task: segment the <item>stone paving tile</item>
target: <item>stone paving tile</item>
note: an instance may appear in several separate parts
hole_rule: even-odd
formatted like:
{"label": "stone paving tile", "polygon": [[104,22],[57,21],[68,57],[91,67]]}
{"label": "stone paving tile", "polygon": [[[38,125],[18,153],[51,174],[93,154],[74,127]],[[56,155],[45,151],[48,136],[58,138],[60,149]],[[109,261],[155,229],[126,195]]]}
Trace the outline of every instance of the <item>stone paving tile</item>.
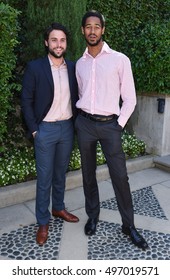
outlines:
{"label": "stone paving tile", "polygon": [[88,260],[114,260],[112,259],[120,260],[170,260],[170,234],[165,234],[160,232],[138,229],[138,230],[148,242],[149,248],[145,251],[138,248],[130,241],[130,239],[121,232],[121,226],[118,224],[110,223],[103,221],[99,221],[98,227],[95,235],[89,237],[88,244]]}
{"label": "stone paving tile", "polygon": [[59,250],[60,243],[62,234],[63,222],[61,219],[57,218],[58,219],[51,219],[49,225],[49,233],[48,242],[43,246],[39,246],[35,241],[36,232],[38,228],[38,224],[33,224],[17,229],[19,230],[14,230],[9,233],[5,233],[1,235],[0,242],[0,255],[10,259],[23,260],[55,260],[58,258]]}

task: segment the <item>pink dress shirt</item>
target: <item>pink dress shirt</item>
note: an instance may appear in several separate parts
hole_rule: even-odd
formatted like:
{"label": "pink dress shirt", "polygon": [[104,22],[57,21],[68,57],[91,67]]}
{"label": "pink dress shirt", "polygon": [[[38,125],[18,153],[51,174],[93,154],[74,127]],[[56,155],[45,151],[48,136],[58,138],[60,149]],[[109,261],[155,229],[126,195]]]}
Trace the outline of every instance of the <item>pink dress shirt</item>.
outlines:
{"label": "pink dress shirt", "polygon": [[[92,57],[88,52],[87,47],[82,57],[77,61],[76,66],[76,75],[78,83],[79,91],[79,99],[76,106],[86,112],[92,114],[96,114],[108,116],[109,115],[114,114],[118,115],[118,122],[123,128],[134,110],[136,103],[136,95],[134,81],[132,72],[131,65],[129,58],[125,55],[119,52],[113,50],[104,42],[101,52],[95,57]],[[120,96],[122,100],[122,106],[119,105]]]}

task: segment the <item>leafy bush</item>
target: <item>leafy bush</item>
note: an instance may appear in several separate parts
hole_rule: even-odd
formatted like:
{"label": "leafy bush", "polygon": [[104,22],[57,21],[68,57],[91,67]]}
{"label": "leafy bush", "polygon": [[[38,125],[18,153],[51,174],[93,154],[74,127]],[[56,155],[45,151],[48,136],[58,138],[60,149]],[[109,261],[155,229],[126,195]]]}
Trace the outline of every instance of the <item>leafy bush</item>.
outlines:
{"label": "leafy bush", "polygon": [[125,153],[127,159],[130,158],[134,158],[140,155],[144,155],[145,153],[146,148],[146,144],[144,143],[145,142],[136,138],[135,134],[129,134],[126,130],[122,136],[122,141],[123,149]]}
{"label": "leafy bush", "polygon": [[[36,170],[35,165],[34,152],[33,147],[28,147],[24,147],[14,148],[10,151],[6,151],[0,158],[0,186],[4,186],[17,183],[23,182],[32,179],[36,179]],[[145,151],[146,146],[144,142],[136,138],[135,135],[131,135],[125,131],[122,136],[123,148],[127,158],[134,158],[143,155]],[[77,145],[76,143],[72,152],[69,165],[68,171],[76,170],[81,168],[81,163],[80,152]],[[97,165],[104,164],[106,161],[102,151],[99,142],[97,148]]]}
{"label": "leafy bush", "polygon": [[23,149],[14,149],[13,151],[7,152],[5,153],[3,157],[0,157],[0,186],[3,186],[22,182],[35,178],[36,174],[35,164],[33,148],[24,147]]}
{"label": "leafy bush", "polygon": [[146,24],[141,33],[137,35],[135,40],[133,42],[133,46],[130,51],[130,55],[133,59],[134,63],[134,75],[136,78],[136,83],[138,87],[138,92],[151,92],[170,93],[170,56],[169,52],[170,40],[170,23],[150,23]]}
{"label": "leafy bush", "polygon": [[13,71],[16,65],[16,56],[14,53],[15,48],[18,44],[17,37],[17,33],[19,29],[17,18],[19,12],[7,5],[0,3],[0,38],[1,36],[0,45],[0,152],[3,148],[1,143],[4,138],[4,135],[7,131],[7,116],[12,106],[11,102],[12,94],[12,90],[18,86],[12,80]]}

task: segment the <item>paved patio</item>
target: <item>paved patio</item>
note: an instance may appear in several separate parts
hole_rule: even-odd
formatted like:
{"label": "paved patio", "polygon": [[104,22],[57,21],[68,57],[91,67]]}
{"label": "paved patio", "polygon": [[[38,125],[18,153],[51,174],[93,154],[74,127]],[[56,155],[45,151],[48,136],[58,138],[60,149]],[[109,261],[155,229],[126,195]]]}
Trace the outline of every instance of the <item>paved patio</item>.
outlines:
{"label": "paved patio", "polygon": [[80,219],[79,223],[73,224],[65,222],[58,218],[57,219],[51,218],[50,224],[49,237],[47,243],[41,247],[36,244],[35,238],[37,227],[34,210],[35,206],[35,200],[26,201],[19,204],[8,206],[0,209],[0,260],[19,260],[170,260],[170,205],[169,201],[170,193],[170,172],[151,167],[143,170],[130,173],[129,176],[134,206],[135,218],[135,224],[139,231],[146,239],[149,245],[149,249],[143,251],[134,246],[130,240],[121,232],[121,221],[111,182],[109,178],[99,182],[99,186],[101,205],[100,219],[95,236],[87,237],[84,233],[84,228],[87,218],[84,207],[84,198],[82,186],[71,189],[67,189],[65,196],[65,201],[67,209],[79,217]]}

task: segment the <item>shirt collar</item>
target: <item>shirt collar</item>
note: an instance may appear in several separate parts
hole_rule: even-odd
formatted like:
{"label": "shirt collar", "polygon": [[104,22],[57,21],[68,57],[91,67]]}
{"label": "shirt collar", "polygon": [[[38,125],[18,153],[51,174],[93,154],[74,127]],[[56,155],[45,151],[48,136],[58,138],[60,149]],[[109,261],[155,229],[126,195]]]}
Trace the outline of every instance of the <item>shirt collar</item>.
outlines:
{"label": "shirt collar", "polygon": [[[111,53],[111,49],[107,43],[105,42],[104,41],[103,46],[101,50],[100,54],[106,52],[107,53]],[[86,58],[87,54],[89,57],[88,48],[89,47],[86,47],[85,52],[83,54],[83,58]]]}
{"label": "shirt collar", "polygon": [[[48,55],[49,62],[51,66],[55,66],[55,65],[52,61]],[[66,64],[65,59],[62,65],[65,65]]]}

